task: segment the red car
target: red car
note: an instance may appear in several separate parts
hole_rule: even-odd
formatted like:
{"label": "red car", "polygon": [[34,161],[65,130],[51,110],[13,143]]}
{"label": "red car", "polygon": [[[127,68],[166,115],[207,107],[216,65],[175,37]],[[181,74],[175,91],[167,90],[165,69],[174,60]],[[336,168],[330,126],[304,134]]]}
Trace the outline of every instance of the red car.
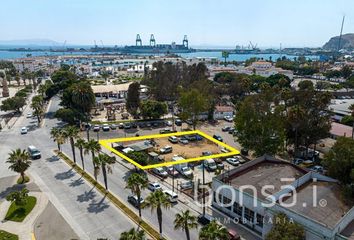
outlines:
{"label": "red car", "polygon": [[240,240],[241,238],[239,234],[234,230],[230,229],[228,229],[229,237],[230,240]]}

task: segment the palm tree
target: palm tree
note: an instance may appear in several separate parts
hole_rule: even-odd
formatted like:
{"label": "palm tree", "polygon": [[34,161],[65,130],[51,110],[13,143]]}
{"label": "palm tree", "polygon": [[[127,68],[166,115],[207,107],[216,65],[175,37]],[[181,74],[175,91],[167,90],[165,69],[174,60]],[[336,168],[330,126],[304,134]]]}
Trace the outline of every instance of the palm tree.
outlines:
{"label": "palm tree", "polygon": [[66,140],[64,135],[63,130],[62,130],[58,128],[52,128],[50,133],[51,137],[53,140],[53,141],[57,142],[58,150],[61,151],[61,147],[60,146],[65,143]]}
{"label": "palm tree", "polygon": [[352,129],[352,140],[354,137],[354,104],[352,104],[349,106],[349,110],[351,110],[351,114],[353,122]]}
{"label": "palm tree", "polygon": [[[87,153],[91,152],[92,156],[93,167],[95,168],[95,161],[94,163],[95,154],[99,152],[101,149],[101,147],[97,140],[92,139],[87,142],[86,143],[84,149],[84,154],[89,154]],[[96,179],[97,181],[97,178]]]}
{"label": "palm tree", "polygon": [[147,196],[143,205],[143,208],[148,207],[153,211],[155,208],[156,210],[159,226],[159,230],[160,236],[162,239],[162,207],[166,209],[169,209],[171,206],[169,199],[166,194],[161,191],[163,190],[158,190],[151,193]]}
{"label": "palm tree", "polygon": [[[147,188],[148,183],[148,179],[143,175],[136,173],[132,173],[128,178],[126,186],[126,188],[130,189],[132,193],[136,195],[139,200],[141,197],[141,191],[146,188]],[[140,201],[138,201],[139,218],[140,217],[141,219],[141,210]]]}
{"label": "palm tree", "polygon": [[123,232],[120,237],[120,240],[142,240],[146,239],[145,236],[145,232],[143,230],[139,230],[133,228],[126,232]]}
{"label": "palm tree", "polygon": [[40,125],[41,120],[44,113],[43,106],[44,108],[44,100],[42,96],[41,95],[37,95],[32,98],[31,108],[34,110],[34,115],[36,116],[38,121],[38,125]]}
{"label": "palm tree", "polygon": [[85,170],[84,159],[83,157],[84,153],[84,147],[85,149],[86,141],[84,139],[80,138],[76,141],[75,146],[79,149],[80,153],[80,156],[82,164],[82,169]]}
{"label": "palm tree", "polygon": [[227,229],[221,225],[216,222],[216,220],[214,220],[202,228],[199,234],[199,240],[214,240],[229,239],[229,237]]}
{"label": "palm tree", "polygon": [[72,150],[73,157],[74,163],[76,163],[75,146],[75,138],[76,140],[79,136],[79,129],[77,127],[73,126],[68,126],[64,128],[64,134],[65,138],[69,139]]}
{"label": "palm tree", "polygon": [[115,163],[115,158],[107,155],[108,154],[99,154],[98,156],[94,158],[94,166],[95,164],[94,170],[94,174],[96,181],[100,170],[101,168],[103,174],[104,182],[106,190],[108,190],[107,172],[110,173],[112,173],[112,169],[110,165]]}
{"label": "palm tree", "polygon": [[198,224],[197,223],[197,219],[195,216],[191,215],[189,210],[186,210],[186,211],[179,213],[176,214],[174,222],[174,226],[175,230],[181,229],[185,231],[187,240],[190,240],[190,236],[189,229],[197,228]]}
{"label": "palm tree", "polygon": [[6,200],[8,201],[15,202],[16,205],[18,206],[22,206],[26,205],[28,198],[28,193],[29,193],[28,189],[24,188],[23,189],[19,191],[15,191],[10,193],[6,196]]}
{"label": "palm tree", "polygon": [[18,173],[20,173],[22,179],[22,183],[24,183],[25,179],[25,171],[30,167],[31,163],[30,157],[27,151],[19,149],[15,149],[17,150],[11,152],[7,161],[5,162],[10,164],[9,169]]}

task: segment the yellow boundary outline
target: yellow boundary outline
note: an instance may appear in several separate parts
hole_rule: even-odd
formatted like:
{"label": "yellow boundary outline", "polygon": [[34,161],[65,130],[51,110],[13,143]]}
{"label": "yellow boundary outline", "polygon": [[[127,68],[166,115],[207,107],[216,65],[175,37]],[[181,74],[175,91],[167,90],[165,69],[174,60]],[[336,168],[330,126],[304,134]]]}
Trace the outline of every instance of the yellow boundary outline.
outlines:
{"label": "yellow boundary outline", "polygon": [[[224,143],[219,141],[204,133],[198,130],[192,131],[186,131],[173,133],[149,135],[134,137],[123,138],[107,139],[100,140],[99,143],[105,148],[114,153],[120,157],[128,161],[137,167],[143,170],[160,167],[173,165],[177,164],[190,162],[208,159],[213,158],[225,157],[239,154],[240,152],[234,148]],[[223,147],[230,152],[211,155],[185,159],[184,160],[174,161],[162,163],[143,166],[133,160],[122,153],[111,147],[111,143],[122,142],[130,141],[141,140],[156,138],[162,138],[172,136],[190,135],[191,134],[198,134],[203,137]]]}

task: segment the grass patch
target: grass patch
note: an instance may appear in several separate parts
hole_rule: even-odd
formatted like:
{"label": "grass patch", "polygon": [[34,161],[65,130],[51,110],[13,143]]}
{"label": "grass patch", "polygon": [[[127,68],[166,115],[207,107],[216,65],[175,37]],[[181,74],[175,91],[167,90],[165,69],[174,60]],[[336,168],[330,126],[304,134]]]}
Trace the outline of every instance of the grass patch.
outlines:
{"label": "grass patch", "polygon": [[3,230],[0,230],[0,240],[17,240],[20,238],[17,235],[7,232]]}
{"label": "grass patch", "polygon": [[24,182],[22,182],[22,177],[20,176],[17,180],[17,184],[22,184],[26,183],[30,181],[30,178],[29,177],[25,175]]}
{"label": "grass patch", "polygon": [[25,206],[19,206],[14,202],[10,205],[9,209],[5,217],[5,220],[8,220],[18,222],[22,222],[29,213],[31,212],[35,205],[37,200],[35,197],[31,196],[29,196],[27,202]]}
{"label": "grass patch", "polygon": [[136,224],[140,225],[141,228],[154,239],[161,239],[160,236],[159,232],[154,229],[154,228],[144,221],[141,220],[137,214],[112,194],[108,191],[100,184],[89,174],[83,170],[77,165],[67,156],[61,152],[57,151],[59,150],[54,150],[55,153],[69,165],[73,167],[73,169],[79,173],[80,174],[103,194],[117,207],[122,210],[124,214],[125,214],[133,220]]}

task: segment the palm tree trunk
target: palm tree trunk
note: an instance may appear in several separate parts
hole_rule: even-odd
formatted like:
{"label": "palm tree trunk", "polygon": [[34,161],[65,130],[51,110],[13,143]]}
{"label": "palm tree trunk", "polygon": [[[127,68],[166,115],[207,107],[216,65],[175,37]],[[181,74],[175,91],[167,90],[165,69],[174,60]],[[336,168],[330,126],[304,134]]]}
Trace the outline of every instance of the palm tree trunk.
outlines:
{"label": "palm tree trunk", "polygon": [[137,194],[138,202],[138,206],[139,216],[140,220],[142,216],[141,211],[141,206],[140,202],[141,194],[139,191]]}
{"label": "palm tree trunk", "polygon": [[61,151],[60,145],[61,144],[57,143],[59,152]]}
{"label": "palm tree trunk", "polygon": [[75,152],[74,139],[72,138],[70,138],[70,142],[72,150],[74,163],[76,164],[76,157]]}
{"label": "palm tree trunk", "polygon": [[159,231],[161,239],[162,237],[162,213],[161,206],[158,206],[157,209],[157,214],[159,226]]}
{"label": "palm tree trunk", "polygon": [[185,227],[186,239],[189,240],[190,240],[190,235],[188,226]]}
{"label": "palm tree trunk", "polygon": [[84,162],[83,155],[83,150],[84,149],[80,148],[80,155],[82,163],[82,169],[85,170]]}
{"label": "palm tree trunk", "polygon": [[24,172],[19,173],[21,174],[22,182],[21,181],[22,185],[25,181],[25,176]]}
{"label": "palm tree trunk", "polygon": [[104,163],[102,163],[101,166],[102,166],[102,170],[104,181],[105,187],[107,191],[108,189],[108,185],[107,176],[106,167]]}

